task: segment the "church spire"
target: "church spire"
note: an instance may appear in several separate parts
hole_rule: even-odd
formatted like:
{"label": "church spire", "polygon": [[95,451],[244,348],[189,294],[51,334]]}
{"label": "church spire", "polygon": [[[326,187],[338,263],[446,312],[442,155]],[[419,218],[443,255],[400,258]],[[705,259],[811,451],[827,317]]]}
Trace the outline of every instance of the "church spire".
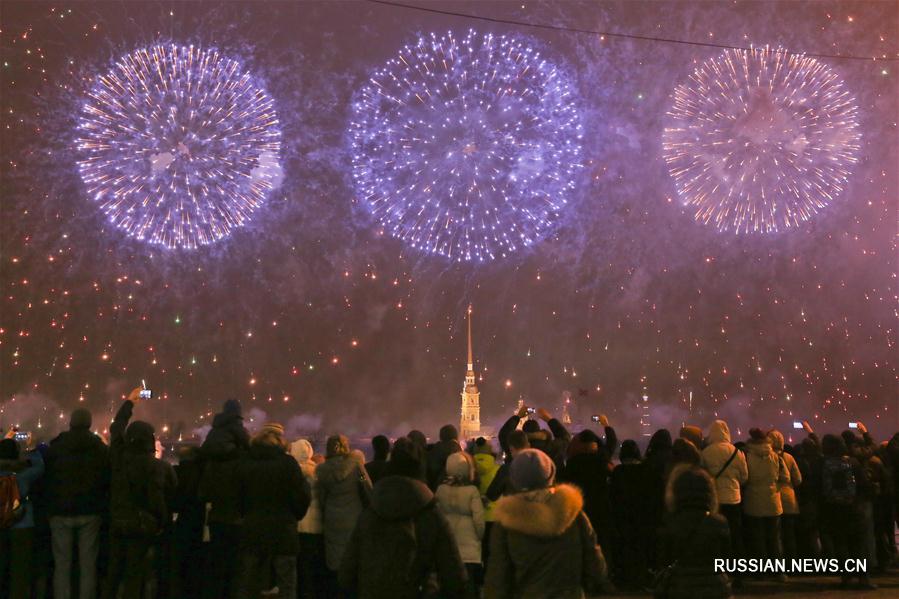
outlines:
{"label": "church spire", "polygon": [[468,310],[468,359],[467,361],[468,371],[473,371],[473,357],[472,344],[471,321],[472,308],[470,304]]}

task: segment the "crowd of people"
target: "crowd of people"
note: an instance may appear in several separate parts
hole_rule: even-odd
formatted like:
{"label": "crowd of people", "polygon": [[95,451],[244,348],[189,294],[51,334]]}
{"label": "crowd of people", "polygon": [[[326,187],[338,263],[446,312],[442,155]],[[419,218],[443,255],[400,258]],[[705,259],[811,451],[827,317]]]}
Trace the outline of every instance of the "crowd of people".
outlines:
{"label": "crowd of people", "polygon": [[282,424],[268,422],[252,435],[245,428],[239,402],[228,399],[201,446],[181,448],[175,467],[157,458],[154,427],[132,416],[141,399],[137,388],[120,407],[111,425],[108,445],[91,431],[92,415],[82,408],[71,413],[69,430],[29,451],[8,435],[0,444],[0,598],[208,599],[276,597],[357,598],[575,598],[622,589],[653,592],[658,597],[728,597],[747,580],[714,570],[713,559],[829,557],[867,559],[866,573],[841,573],[840,585],[875,589],[870,576],[894,564],[899,471],[899,434],[878,445],[864,427],[819,438],[806,422],[803,441],[791,447],[778,430],[750,429],[748,440],[733,442],[727,422],[715,420],[705,433],[697,426],[683,426],[676,439],[666,428],[653,433],[644,455],[634,439],[621,442],[605,416],[599,417],[600,433],[586,429],[573,435],[547,411],[522,409],[506,421],[496,439],[461,439],[454,425],[443,426],[434,444],[419,430],[392,441],[381,435],[372,440],[373,459],[369,462],[342,434],[328,437],[321,456],[308,439],[287,440]]}

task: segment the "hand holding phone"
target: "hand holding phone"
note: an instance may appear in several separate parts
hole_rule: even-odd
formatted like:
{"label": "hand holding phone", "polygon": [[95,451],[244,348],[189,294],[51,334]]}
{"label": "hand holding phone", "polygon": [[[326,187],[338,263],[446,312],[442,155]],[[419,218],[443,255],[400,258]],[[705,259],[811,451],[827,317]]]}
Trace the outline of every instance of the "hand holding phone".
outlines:
{"label": "hand holding phone", "polygon": [[850,429],[857,429],[858,427],[858,423],[856,422],[849,422],[848,425]]}
{"label": "hand holding phone", "polygon": [[794,421],[793,424],[793,429],[799,430],[803,429],[803,425],[801,421]]}

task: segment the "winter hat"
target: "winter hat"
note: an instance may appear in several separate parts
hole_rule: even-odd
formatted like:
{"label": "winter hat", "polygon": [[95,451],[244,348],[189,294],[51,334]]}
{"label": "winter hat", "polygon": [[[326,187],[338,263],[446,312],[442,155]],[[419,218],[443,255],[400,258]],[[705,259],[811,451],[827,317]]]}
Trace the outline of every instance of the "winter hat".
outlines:
{"label": "winter hat", "polygon": [[772,430],[768,432],[768,437],[774,450],[779,452],[784,450],[784,437],[782,433],[776,429],[772,429]]}
{"label": "winter hat", "polygon": [[140,452],[152,454],[155,452],[155,428],[149,423],[137,420],[129,424],[125,432],[125,439],[127,444]]}
{"label": "winter hat", "polygon": [[350,453],[350,446],[348,438],[343,435],[331,435],[326,442],[326,457],[329,458],[347,455]]}
{"label": "winter hat", "polygon": [[447,424],[442,427],[439,432],[439,437],[442,442],[446,442],[459,439],[459,435],[458,431],[455,426],[451,424]]}
{"label": "winter hat", "polygon": [[314,453],[313,447],[309,441],[305,439],[298,439],[290,445],[290,454],[295,458],[297,462],[302,464],[311,460]]}
{"label": "winter hat", "polygon": [[251,446],[259,446],[276,447],[287,453],[289,447],[287,441],[284,437],[284,426],[278,423],[266,423],[251,439]]}
{"label": "winter hat", "polygon": [[510,476],[513,487],[519,491],[525,491],[546,488],[553,484],[556,471],[553,461],[543,452],[537,449],[524,449],[513,459],[510,470]]}
{"label": "winter hat", "polygon": [[672,472],[666,495],[669,510],[675,512],[687,509],[696,509],[711,512],[717,512],[717,497],[714,484],[708,473],[702,468],[695,466],[682,465],[675,468]]}
{"label": "winter hat", "polygon": [[416,442],[408,438],[399,438],[394,444],[391,453],[387,468],[389,475],[404,476],[424,481],[425,477],[425,469],[426,465],[424,449]]}
{"label": "winter hat", "polygon": [[241,405],[237,399],[232,398],[225,401],[223,409],[223,414],[231,414],[241,416],[242,412]]}
{"label": "winter hat", "polygon": [[539,423],[535,420],[528,419],[523,423],[522,430],[526,433],[535,433],[540,431],[540,427]]}
{"label": "winter hat", "polygon": [[457,479],[464,482],[469,482],[472,480],[473,468],[468,456],[462,452],[457,452],[450,455],[447,459],[445,468],[447,476]]}
{"label": "winter hat", "polygon": [[703,435],[701,427],[690,425],[681,427],[679,437],[691,442],[698,449],[702,449],[703,445]]}
{"label": "winter hat", "polygon": [[584,430],[573,437],[569,443],[567,450],[567,456],[569,459],[578,455],[594,453],[598,452],[602,440],[594,433],[588,430]]}
{"label": "winter hat", "polygon": [[639,447],[635,441],[630,439],[624,441],[621,445],[619,456],[621,461],[630,460],[640,460],[641,456]]}
{"label": "winter hat", "polygon": [[69,426],[70,430],[86,429],[90,429],[92,422],[92,416],[90,411],[84,408],[80,408],[75,410],[71,413]]}
{"label": "winter hat", "polygon": [[18,445],[14,439],[4,439],[0,441],[0,459],[9,460],[14,460],[19,458],[19,449]]}

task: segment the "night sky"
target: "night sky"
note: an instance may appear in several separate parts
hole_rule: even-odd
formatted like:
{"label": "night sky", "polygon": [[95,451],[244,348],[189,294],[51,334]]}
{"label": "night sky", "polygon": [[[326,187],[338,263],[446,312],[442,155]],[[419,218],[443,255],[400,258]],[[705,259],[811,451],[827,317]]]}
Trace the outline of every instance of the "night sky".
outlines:
{"label": "night sky", "polygon": [[[0,286],[0,423],[53,432],[76,405],[91,407],[101,428],[115,403],[143,378],[156,394],[139,416],[186,435],[200,428],[226,397],[239,397],[253,420],[281,419],[293,434],[317,429],[359,436],[420,428],[433,436],[441,423],[457,422],[465,367],[465,313],[471,303],[482,422],[497,427],[521,398],[559,412],[563,397],[571,397],[575,423],[606,412],[625,437],[638,434],[641,395],[650,397],[652,427],[706,424],[717,415],[745,434],[750,425],[787,427],[804,418],[820,429],[843,430],[849,420],[861,420],[881,436],[897,429],[896,279],[899,5],[894,2],[428,2],[420,5],[501,19],[725,45],[782,47],[797,52],[859,56],[870,60],[821,58],[857,101],[861,143],[844,192],[797,229],[760,234],[739,234],[698,223],[682,204],[663,157],[662,136],[675,87],[723,49],[526,27],[359,2],[245,3],[86,2],[66,4],[5,1],[2,6]],[[381,229],[354,189],[349,124],[354,93],[404,45],[432,32],[463,37],[468,29],[522,39],[569,73],[583,122],[583,162],[567,204],[546,237],[502,259],[460,264],[410,247]],[[87,193],[76,163],[76,127],[86,92],[115,59],[157,42],[213,47],[238,60],[264,84],[280,117],[282,182],[248,224],[217,243],[192,250],[167,249],[130,238],[111,226]]]}

